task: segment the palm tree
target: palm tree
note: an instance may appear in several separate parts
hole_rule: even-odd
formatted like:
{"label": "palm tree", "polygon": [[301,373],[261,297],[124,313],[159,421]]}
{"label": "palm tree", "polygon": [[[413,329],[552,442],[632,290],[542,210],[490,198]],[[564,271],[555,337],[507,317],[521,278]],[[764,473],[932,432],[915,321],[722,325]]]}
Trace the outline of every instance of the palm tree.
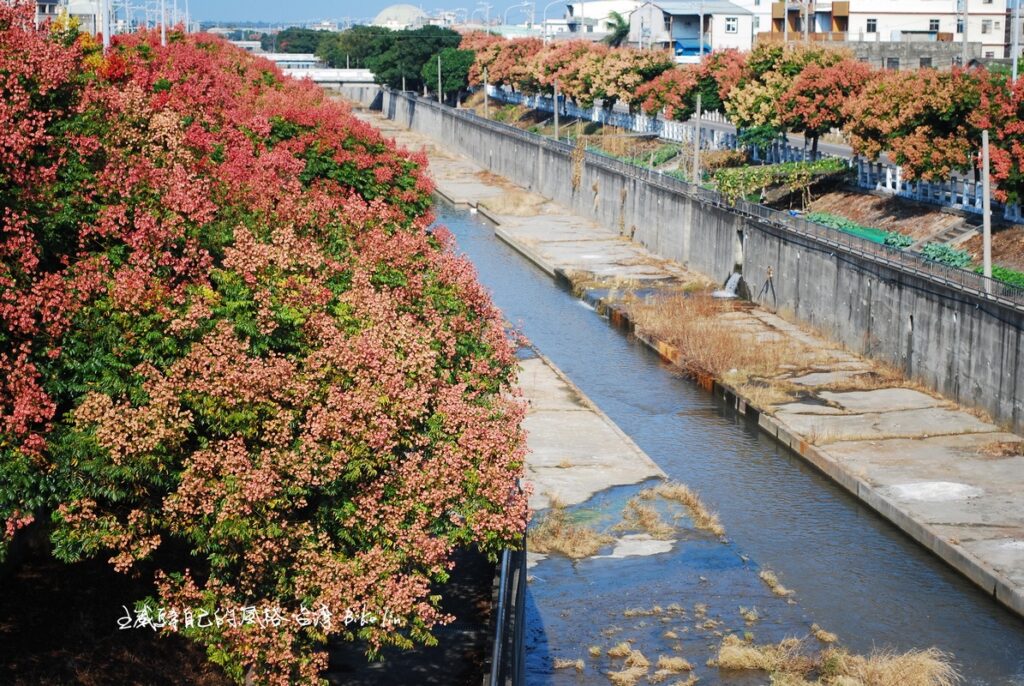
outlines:
{"label": "palm tree", "polygon": [[608,16],[609,24],[609,33],[603,38],[603,42],[612,47],[620,47],[629,35],[630,28],[629,21],[621,14],[615,11],[611,11]]}

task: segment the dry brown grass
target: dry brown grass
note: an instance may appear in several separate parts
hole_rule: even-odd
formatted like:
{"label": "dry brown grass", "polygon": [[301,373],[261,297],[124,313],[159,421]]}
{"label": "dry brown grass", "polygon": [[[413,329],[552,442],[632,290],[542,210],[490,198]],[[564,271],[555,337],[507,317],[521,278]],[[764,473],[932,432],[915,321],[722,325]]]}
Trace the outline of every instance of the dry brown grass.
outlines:
{"label": "dry brown grass", "polygon": [[[535,216],[542,213],[542,208],[548,201],[544,198],[536,194],[520,190],[507,190],[502,195],[481,201],[480,205],[486,209],[500,215],[522,217]],[[507,180],[502,177],[496,177],[508,184]],[[482,174],[490,174],[490,172],[479,172],[478,176]]]}
{"label": "dry brown grass", "polygon": [[740,607],[739,609],[741,617],[744,619],[747,624],[751,624],[757,621],[760,617],[759,613],[758,613],[756,608],[750,608]]}
{"label": "dry brown grass", "polygon": [[995,458],[1003,458],[1024,455],[1024,441],[1002,441],[998,442],[993,442],[986,444],[980,448],[979,452],[985,456]]}
{"label": "dry brown grass", "polygon": [[823,643],[834,643],[838,640],[838,636],[834,633],[827,631],[815,623],[811,627],[811,634],[818,640]]}
{"label": "dry brown grass", "polygon": [[693,665],[685,659],[680,657],[660,655],[656,664],[658,670],[664,670],[675,673],[679,673],[693,670]]}
{"label": "dry brown grass", "polygon": [[845,677],[865,686],[954,686],[960,682],[960,676],[952,665],[950,656],[934,647],[923,650],[912,650],[901,654],[890,652],[876,652],[867,656],[853,655],[839,649],[830,649],[822,653],[820,670],[824,678]]}
{"label": "dry brown grass", "polygon": [[628,656],[626,656],[625,663],[626,667],[636,667],[647,668],[651,665],[649,661],[640,650],[631,650]]}
{"label": "dry brown grass", "polygon": [[607,676],[614,686],[634,686],[643,678],[647,675],[649,669],[642,667],[629,667],[625,669],[617,672],[609,672]]}
{"label": "dry brown grass", "polygon": [[660,497],[681,503],[688,511],[695,527],[712,533],[719,536],[724,536],[725,530],[716,514],[709,510],[697,494],[686,485],[678,482],[667,482],[657,486],[654,490]]}
{"label": "dry brown grass", "polygon": [[678,633],[672,630],[669,630],[663,633],[663,637],[673,640],[678,639],[679,637]]}
{"label": "dry brown grass", "polygon": [[614,646],[607,651],[607,654],[611,657],[616,658],[629,656],[632,651],[632,649],[629,643],[624,641]]}
{"label": "dry brown grass", "polygon": [[731,370],[740,370],[746,375],[767,375],[775,372],[790,356],[787,346],[780,342],[768,342],[754,343],[750,336],[741,334],[726,320],[719,318],[720,314],[736,309],[736,305],[728,301],[716,300],[705,294],[667,296],[646,301],[634,301],[628,305],[632,317],[639,329],[678,348],[680,355],[679,365],[686,371],[697,374],[707,374],[719,378]]}
{"label": "dry brown grass", "polygon": [[785,639],[778,644],[758,645],[746,642],[734,635],[724,637],[718,652],[717,663],[720,669],[729,670],[756,670],[770,672],[783,672],[793,674],[808,674],[813,668],[815,663],[802,652],[803,644],[801,640],[794,638]]}
{"label": "dry brown grass", "polygon": [[792,595],[794,592],[782,585],[777,576],[772,570],[764,569],[759,572],[759,576],[775,595],[784,597]]}
{"label": "dry brown grass", "polygon": [[562,669],[573,668],[578,672],[583,672],[585,668],[585,662],[581,659],[572,660],[564,659],[558,659],[556,658],[553,665],[555,669]]}
{"label": "dry brown grass", "polygon": [[615,530],[641,530],[646,532],[656,539],[672,539],[675,533],[675,528],[666,522],[661,516],[657,509],[649,505],[642,504],[641,500],[645,499],[644,492],[628,501],[622,512],[623,521],[615,526]]}
{"label": "dry brown grass", "polygon": [[572,522],[564,508],[553,499],[550,510],[539,519],[537,523],[529,529],[527,536],[527,549],[533,552],[564,555],[572,559],[578,559],[594,555],[603,547],[614,541],[613,537],[590,528]]}
{"label": "dry brown grass", "polygon": [[770,411],[776,406],[789,403],[794,401],[794,396],[780,384],[748,383],[739,384],[736,388],[736,393],[750,405],[762,411]]}
{"label": "dry brown grass", "polygon": [[591,657],[596,658],[600,657],[602,652],[600,647],[596,645],[589,646],[588,653]]}
{"label": "dry brown grass", "polygon": [[803,641],[793,638],[785,639],[777,644],[757,645],[733,635],[724,637],[715,664],[722,670],[762,671],[770,674],[772,686],[954,686],[960,682],[960,677],[951,663],[949,655],[936,649],[913,650],[900,654],[882,651],[865,656],[852,654],[842,649],[828,648],[815,655],[806,654]]}

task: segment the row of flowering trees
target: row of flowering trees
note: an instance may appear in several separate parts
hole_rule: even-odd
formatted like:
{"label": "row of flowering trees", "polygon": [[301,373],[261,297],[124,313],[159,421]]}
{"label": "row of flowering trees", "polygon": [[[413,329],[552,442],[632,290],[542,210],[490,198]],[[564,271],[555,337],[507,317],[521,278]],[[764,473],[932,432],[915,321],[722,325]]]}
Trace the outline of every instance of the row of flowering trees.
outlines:
{"label": "row of flowering trees", "polygon": [[[448,576],[454,547],[475,544],[491,554],[518,540],[526,522],[526,500],[516,485],[523,463],[522,408],[509,391],[517,365],[498,313],[443,229],[430,233],[430,191],[423,158],[401,152],[314,86],[286,79],[271,65],[209,35],[170,33],[166,48],[152,32],[119,37],[107,54],[70,26],[34,27],[34,2],[0,3],[0,553],[28,526],[44,528],[60,560],[107,557],[118,571],[152,576],[151,614],[208,647],[208,654],[236,679],[275,684],[315,683],[327,663],[322,644],[332,636],[364,642],[370,650],[432,642],[431,628],[445,621],[431,587]],[[245,609],[261,622],[220,621]],[[380,621],[341,623],[348,610]],[[185,623],[185,610],[217,621]]]}
{"label": "row of flowering trees", "polygon": [[945,179],[953,169],[966,173],[977,168],[982,129],[989,129],[992,140],[992,170],[998,199],[1013,202],[1024,200],[1024,82],[1011,83],[1006,75],[981,69],[941,71],[931,69],[903,72],[873,69],[843,50],[807,45],[760,45],[747,54],[728,49],[710,54],[699,64],[672,66],[666,53],[609,48],[575,40],[546,46],[536,39],[507,41],[479,34],[466,34],[462,46],[477,53],[470,80],[480,84],[485,66],[490,82],[530,93],[551,92],[556,77],[562,93],[585,107],[601,99],[607,107],[621,101],[638,110],[682,121],[692,116],[699,93],[705,110],[722,109],[738,128],[747,143],[762,146],[786,132],[804,133],[816,148],[819,137],[833,129],[843,130],[856,153],[874,160],[884,152],[903,168],[906,178]]}

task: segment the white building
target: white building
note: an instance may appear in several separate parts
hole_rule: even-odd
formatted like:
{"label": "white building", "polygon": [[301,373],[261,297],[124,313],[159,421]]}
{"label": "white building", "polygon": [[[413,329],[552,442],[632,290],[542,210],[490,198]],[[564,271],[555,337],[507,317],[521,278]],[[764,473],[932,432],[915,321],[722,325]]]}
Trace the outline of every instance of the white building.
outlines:
{"label": "white building", "polygon": [[371,25],[396,30],[415,29],[426,25],[429,19],[425,12],[416,6],[408,4],[396,4],[385,8],[375,17]]}
{"label": "white building", "polygon": [[609,16],[614,12],[620,15],[628,22],[631,14],[642,4],[642,0],[589,0],[585,2],[567,3],[564,17],[571,31],[582,32],[607,33],[612,30],[613,23]]}
{"label": "white building", "polygon": [[699,62],[700,55],[723,49],[734,48],[741,50],[750,50],[753,43],[753,13],[727,0],[660,0],[644,3],[631,15],[629,43],[640,47],[666,48],[672,50],[678,63]]}
{"label": "white building", "polygon": [[[771,34],[780,34],[787,30],[791,37],[802,36],[806,24],[811,40],[825,40],[867,42],[928,42],[933,41],[958,42],[963,40],[962,0],[806,0],[801,1],[773,2]],[[980,43],[984,57],[1002,57],[1007,51],[1006,28],[1007,0],[968,0],[967,41]]]}
{"label": "white building", "polygon": [[314,54],[288,53],[264,53],[259,56],[274,62],[277,66],[283,70],[297,70],[320,69],[325,68],[327,65]]}

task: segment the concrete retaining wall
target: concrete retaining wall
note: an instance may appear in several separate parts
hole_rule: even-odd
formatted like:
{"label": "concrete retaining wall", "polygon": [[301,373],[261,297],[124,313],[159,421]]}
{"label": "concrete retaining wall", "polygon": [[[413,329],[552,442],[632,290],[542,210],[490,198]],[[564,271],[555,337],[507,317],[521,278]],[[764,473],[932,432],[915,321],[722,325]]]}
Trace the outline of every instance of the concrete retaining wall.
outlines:
{"label": "concrete retaining wall", "polygon": [[[514,136],[494,124],[458,116],[452,111],[409,95],[386,91],[379,105],[389,118],[435,139],[489,169],[630,237],[655,253],[722,280],[738,265],[754,294],[760,290],[770,267],[778,302],[767,302],[828,334],[855,351],[895,365],[911,377],[965,405],[981,407],[1016,432],[1024,432],[1024,312],[903,267],[885,263],[852,249],[804,236],[683,193],[660,179],[660,175],[634,167],[592,163],[589,153],[581,158],[568,145]],[[374,93],[361,88],[349,97],[376,107]]]}

